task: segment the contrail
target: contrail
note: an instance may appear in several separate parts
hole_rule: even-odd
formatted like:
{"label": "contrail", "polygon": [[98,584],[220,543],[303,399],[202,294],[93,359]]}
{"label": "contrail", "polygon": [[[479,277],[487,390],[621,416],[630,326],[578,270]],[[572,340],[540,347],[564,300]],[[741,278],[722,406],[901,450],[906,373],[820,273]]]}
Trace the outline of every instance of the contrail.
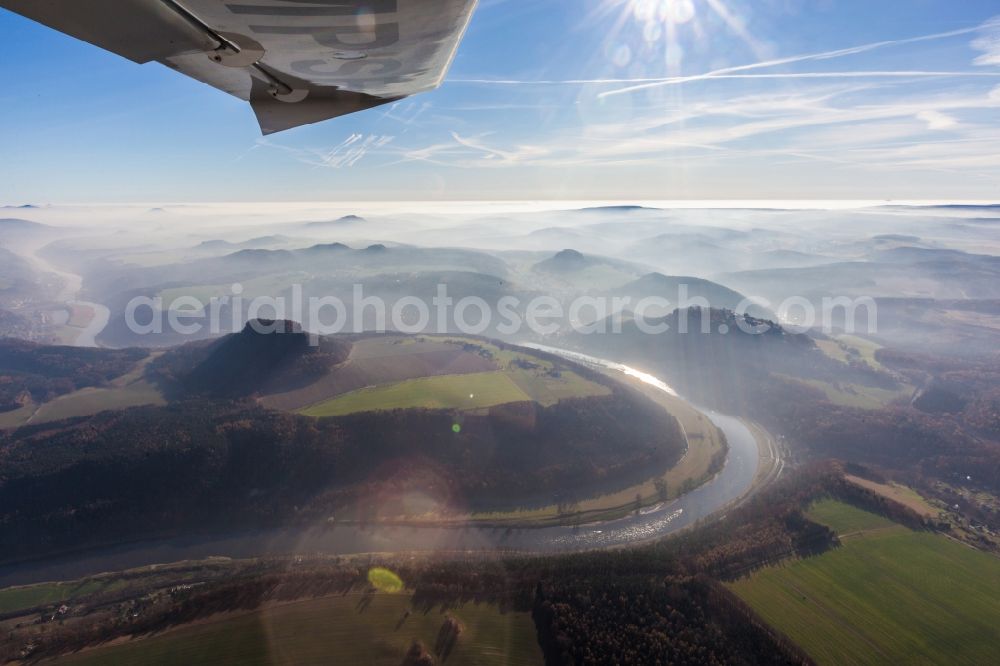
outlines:
{"label": "contrail", "polygon": [[603,93],[597,96],[600,98],[627,93],[648,88],[672,85],[742,72],[802,62],[825,60],[863,53],[886,47],[936,40],[978,32],[983,26],[970,27],[915,37],[895,40],[888,40],[835,50],[773,59],[742,65],[722,68],[701,74],[683,77],[674,77],[670,79],[656,82],[647,82]]}
{"label": "contrail", "polygon": [[[458,79],[446,81],[451,84],[494,85],[583,85],[606,84],[673,84],[706,79],[778,79],[839,78],[869,78],[972,77],[1000,78],[1000,71],[930,71],[920,70],[910,71],[889,70],[882,71],[811,72],[760,74],[740,74],[696,75],[688,77],[673,77],[614,79],[523,80],[513,79]],[[599,96],[619,94],[625,89],[603,93]]]}

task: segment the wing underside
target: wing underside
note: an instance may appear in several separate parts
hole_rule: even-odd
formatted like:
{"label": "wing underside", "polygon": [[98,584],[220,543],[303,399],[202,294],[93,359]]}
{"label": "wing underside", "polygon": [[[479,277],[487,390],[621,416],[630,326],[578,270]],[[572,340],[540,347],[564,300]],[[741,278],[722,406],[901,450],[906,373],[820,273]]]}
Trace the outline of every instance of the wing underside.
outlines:
{"label": "wing underside", "polygon": [[438,87],[444,77],[478,0],[0,0],[1,6],[138,63],[158,62],[251,103],[264,134],[364,110]]}

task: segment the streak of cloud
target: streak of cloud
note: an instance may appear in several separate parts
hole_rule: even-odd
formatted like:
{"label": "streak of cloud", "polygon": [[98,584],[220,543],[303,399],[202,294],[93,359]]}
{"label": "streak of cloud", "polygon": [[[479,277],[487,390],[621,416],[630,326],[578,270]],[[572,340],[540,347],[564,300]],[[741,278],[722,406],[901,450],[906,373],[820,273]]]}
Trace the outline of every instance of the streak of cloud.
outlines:
{"label": "streak of cloud", "polygon": [[650,88],[702,80],[732,74],[804,62],[821,61],[856,55],[884,48],[937,40],[975,33],[981,30],[982,26],[975,26],[914,37],[891,40],[886,40],[850,47],[814,53],[763,60],[753,63],[722,68],[695,75],[675,77],[663,81],[637,84],[616,90],[603,92],[598,97],[606,97],[633,92]]}
{"label": "streak of cloud", "polygon": [[[780,73],[703,75],[688,77],[578,79],[548,80],[506,79],[460,79],[448,80],[448,84],[525,86],[530,85],[587,85],[656,84],[670,84],[704,80],[805,79],[893,78],[947,78],[951,77],[990,78],[1000,78],[1000,72],[970,71],[896,70],[881,71],[796,72]],[[601,97],[622,91],[609,91],[598,96]]]}
{"label": "streak of cloud", "polygon": [[382,135],[353,133],[332,148],[325,149],[306,147],[294,147],[281,144],[265,139],[259,139],[258,145],[279,150],[290,155],[300,162],[314,167],[340,169],[354,167],[371,152],[387,146],[394,140],[394,136]]}

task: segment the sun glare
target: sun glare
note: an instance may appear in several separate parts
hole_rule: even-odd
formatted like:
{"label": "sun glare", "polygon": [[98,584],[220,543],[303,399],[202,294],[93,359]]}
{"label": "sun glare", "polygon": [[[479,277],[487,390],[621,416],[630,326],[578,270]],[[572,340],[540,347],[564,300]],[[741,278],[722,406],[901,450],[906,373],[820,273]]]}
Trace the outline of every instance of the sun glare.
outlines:
{"label": "sun glare", "polygon": [[696,10],[693,0],[628,0],[629,9],[638,20],[646,22],[667,22],[677,24],[687,23],[695,17]]}
{"label": "sun glare", "polygon": [[[679,72],[685,60],[685,44],[710,39],[715,43],[723,32],[743,44],[759,57],[764,51],[760,43],[749,30],[740,11],[732,6],[732,0],[604,0],[594,17],[602,21],[612,16],[611,26],[607,33],[609,41],[608,57],[616,67],[634,69],[635,59],[640,53],[655,51],[666,72],[672,75]],[[646,71],[631,74],[656,75],[647,65]]]}

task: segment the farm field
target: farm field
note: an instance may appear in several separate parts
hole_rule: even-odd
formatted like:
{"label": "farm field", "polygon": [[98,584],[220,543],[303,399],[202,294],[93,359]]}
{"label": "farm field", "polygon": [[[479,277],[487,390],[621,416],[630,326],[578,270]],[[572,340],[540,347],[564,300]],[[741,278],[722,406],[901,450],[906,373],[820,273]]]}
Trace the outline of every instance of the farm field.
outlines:
{"label": "farm field", "polygon": [[[543,664],[533,622],[528,613],[502,613],[494,606],[468,604],[448,611],[413,609],[409,594],[378,594],[373,595],[353,594],[277,605],[245,615],[223,617],[183,627],[144,639],[103,647],[58,659],[55,663],[79,666],[107,666],[139,664],[150,666],[181,664],[188,666],[262,666],[274,664],[318,665],[337,664],[362,664],[376,666],[399,666],[413,639],[420,640],[435,657],[435,662],[469,666],[526,666]],[[440,653],[447,650],[437,645],[438,634],[448,614],[457,619],[464,628],[445,660]]]}
{"label": "farm field", "polygon": [[0,590],[0,613],[6,613],[32,607],[66,601],[107,588],[111,584],[108,580],[89,579],[80,581],[46,583],[28,586],[7,588]]}
{"label": "farm field", "polygon": [[878,344],[857,336],[844,334],[829,339],[819,340],[815,343],[825,354],[844,363],[848,363],[853,359],[864,361],[874,368],[883,369],[882,365],[875,359],[875,352],[882,347]]}
{"label": "farm field", "polygon": [[296,412],[315,417],[330,417],[365,411],[417,408],[474,410],[512,402],[533,401],[547,407],[567,398],[606,395],[610,390],[565,368],[555,373],[552,363],[518,351],[502,349],[488,343],[446,338],[377,338],[356,343],[348,362],[309,387],[285,394],[263,397],[264,405],[287,408],[297,405]]}
{"label": "farm field", "polygon": [[879,483],[847,474],[846,478],[853,483],[873,491],[906,506],[921,515],[931,517],[936,516],[942,511],[932,505],[911,488],[894,483]]}
{"label": "farm field", "polygon": [[813,505],[809,517],[829,526],[839,534],[843,545],[820,555],[764,569],[730,585],[732,589],[765,619],[805,649],[819,663],[940,663],[993,663],[1000,638],[1000,560],[935,533],[915,531],[843,503],[827,500]]}
{"label": "farm field", "polygon": [[884,407],[893,402],[910,397],[914,390],[912,386],[907,384],[900,384],[898,389],[893,390],[852,383],[833,383],[817,380],[798,378],[777,373],[786,380],[806,385],[823,391],[830,402],[838,405],[868,409],[878,409]]}
{"label": "farm field", "polygon": [[[203,308],[207,308],[212,299],[232,295],[232,283],[225,284],[203,285],[163,289],[158,295],[164,304],[169,310],[177,299],[188,299],[193,298],[199,302]],[[304,273],[284,273],[264,276],[241,282],[244,290],[241,295],[247,299],[281,293],[296,283],[300,283],[309,277]]]}
{"label": "farm field", "polygon": [[72,417],[93,415],[102,411],[146,405],[164,405],[166,401],[159,388],[144,378],[146,366],[160,354],[151,354],[128,373],[117,378],[104,387],[88,387],[63,395],[43,404],[30,404],[17,410],[0,414],[0,428],[13,428],[28,424],[39,424]]}
{"label": "farm field", "polygon": [[163,405],[165,401],[159,389],[154,385],[144,380],[139,380],[126,386],[109,388],[86,388],[55,399],[40,406],[29,420],[30,423],[43,423],[78,416],[92,415],[102,411],[146,405]]}
{"label": "farm field", "polygon": [[419,378],[387,385],[357,390],[300,411],[305,415],[317,417],[338,416],[357,412],[417,408],[440,409],[477,409],[501,404],[528,400],[529,396],[517,386],[510,377],[499,371],[483,373]]}

